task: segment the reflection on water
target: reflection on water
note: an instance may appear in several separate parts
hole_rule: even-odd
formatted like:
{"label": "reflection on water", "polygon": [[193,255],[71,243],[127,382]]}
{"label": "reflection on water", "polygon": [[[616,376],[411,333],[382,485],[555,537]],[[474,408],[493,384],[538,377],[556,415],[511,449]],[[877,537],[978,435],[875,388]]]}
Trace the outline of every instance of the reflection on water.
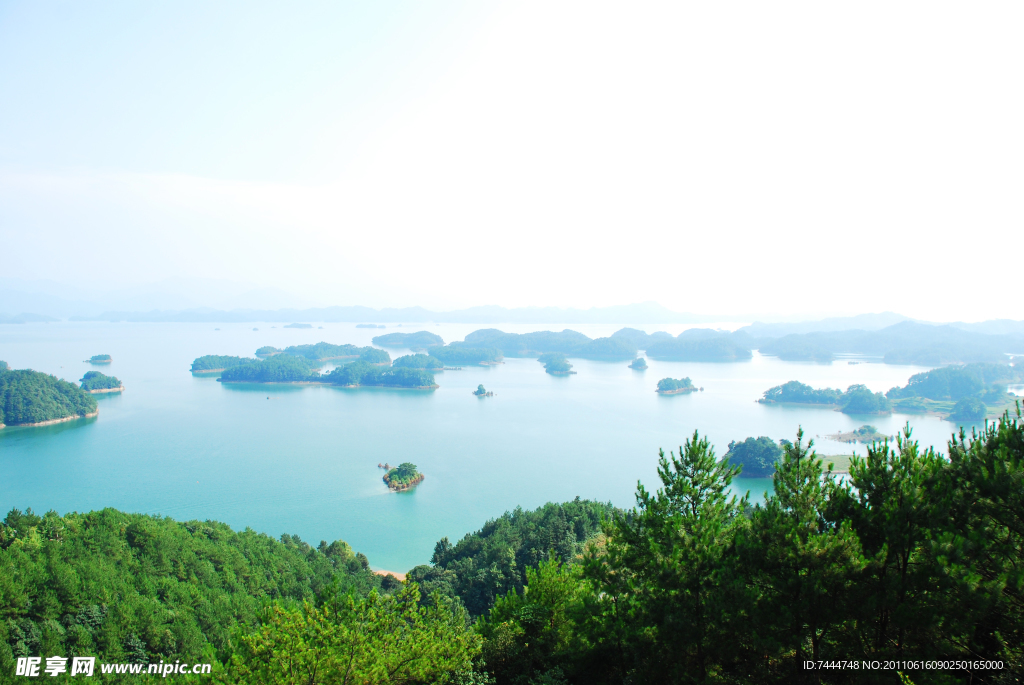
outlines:
{"label": "reflection on water", "polygon": [[[849,416],[823,408],[768,406],[755,402],[767,388],[795,379],[817,387],[845,388],[856,382],[884,392],[925,368],[871,363],[795,363],[757,356],[749,362],[724,364],[649,361],[648,371],[633,371],[627,363],[571,359],[577,376],[550,377],[534,359],[507,359],[505,364],[437,373],[438,390],[429,392],[394,389],[348,389],[320,386],[224,384],[188,372],[192,359],[204,354],[252,355],[257,347],[326,342],[365,345],[380,331],[327,323],[322,330],[275,329],[266,324],[200,324],[53,323],[0,326],[0,357],[16,368],[34,368],[76,381],[90,365],[80,362],[99,349],[114,355],[106,373],[124,380],[125,394],[100,396],[99,418],[35,429],[6,428],[0,432],[0,508],[86,510],[109,506],[188,519],[216,519],[273,534],[294,533],[311,542],[342,538],[368,555],[375,566],[401,570],[429,560],[435,541],[444,536],[455,539],[505,511],[580,496],[632,507],[637,480],[656,488],[657,449],[675,450],[697,430],[708,436],[721,456],[730,441],[759,436],[792,439],[801,424],[822,455],[865,453],[865,446],[833,442],[825,437],[870,423],[886,434],[895,434],[909,418],[920,441],[943,450],[956,425],[931,416]],[[411,493],[388,493],[376,465],[382,461],[416,463],[427,479]],[[705,391],[662,397],[654,392],[658,379],[688,377]],[[482,326],[449,324],[442,326],[408,325],[400,330],[432,330],[451,342]],[[771,486],[770,479],[740,478],[733,488],[759,502]],[[609,334],[621,326],[571,326],[594,338]],[[498,394],[482,403],[471,392],[481,383]],[[492,326],[524,333],[542,326]],[[649,331],[685,328],[637,325]]]}

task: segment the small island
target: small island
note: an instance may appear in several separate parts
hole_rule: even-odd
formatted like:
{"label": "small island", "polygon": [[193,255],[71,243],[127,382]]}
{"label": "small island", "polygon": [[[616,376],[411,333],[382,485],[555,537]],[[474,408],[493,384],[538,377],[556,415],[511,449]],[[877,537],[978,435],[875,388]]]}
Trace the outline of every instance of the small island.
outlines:
{"label": "small island", "polygon": [[77,385],[57,378],[51,375],[30,370],[11,370],[0,368],[0,428],[6,426],[42,426],[97,416],[98,408],[96,399]]}
{"label": "small island", "polygon": [[681,379],[664,378],[658,382],[656,392],[663,395],[684,394],[697,392],[698,388],[694,386],[690,378],[686,377]]}
{"label": "small island", "polygon": [[272,346],[264,346],[256,349],[255,356],[263,358],[268,357],[279,354],[283,351]]}
{"label": "small island", "polygon": [[648,366],[645,358],[636,358],[629,366],[629,368],[636,370],[642,371],[647,370]]}
{"label": "small island", "polygon": [[112,363],[112,359],[111,355],[107,354],[101,354],[99,355],[94,355],[87,360],[84,360],[88,363],[95,364],[108,364]]}
{"label": "small island", "polygon": [[852,431],[835,433],[826,435],[826,438],[840,442],[852,443],[857,442],[867,444],[892,439],[892,436],[885,435],[879,432],[877,428],[866,424]]}
{"label": "small island", "polygon": [[92,394],[118,393],[123,392],[124,388],[122,382],[114,376],[107,376],[97,371],[88,371],[80,381],[80,387],[85,391]]}
{"label": "small island", "polygon": [[304,323],[292,323],[284,326],[282,328],[303,329],[311,329],[313,328],[312,324]]}
{"label": "small island", "polygon": [[479,384],[477,389],[472,393],[478,397],[487,397],[495,395],[492,391],[487,391],[483,385]]}
{"label": "small island", "polygon": [[378,467],[386,470],[387,472],[383,477],[384,482],[392,492],[398,492],[410,490],[423,481],[424,475],[418,471],[416,465],[409,462],[405,462],[396,467],[391,467],[386,463],[382,465],[378,463]]}
{"label": "small island", "polygon": [[572,370],[572,364],[570,364],[564,354],[555,352],[549,352],[539,356],[537,361],[543,364],[546,373],[553,375],[564,376],[577,374]]}

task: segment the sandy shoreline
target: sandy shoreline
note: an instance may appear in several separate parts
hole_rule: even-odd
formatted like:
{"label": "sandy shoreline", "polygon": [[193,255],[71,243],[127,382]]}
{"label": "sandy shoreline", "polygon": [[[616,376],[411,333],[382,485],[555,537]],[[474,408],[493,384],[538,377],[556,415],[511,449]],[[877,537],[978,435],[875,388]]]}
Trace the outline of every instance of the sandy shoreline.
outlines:
{"label": "sandy shoreline", "polygon": [[[58,419],[54,419],[35,423],[21,424],[12,424],[12,427],[38,427],[62,423],[79,419],[92,418],[98,416],[98,409],[97,411],[81,416],[76,415]],[[5,424],[0,424],[0,428],[5,427]]]}
{"label": "sandy shoreline", "polygon": [[418,386],[408,387],[370,384],[366,385],[340,385],[328,382],[320,381],[244,381],[233,380],[225,381],[217,378],[217,382],[228,384],[249,384],[272,385],[295,385],[318,386],[328,386],[351,389],[362,388],[383,388],[403,390],[432,390],[441,387],[436,384],[429,386]]}
{"label": "sandy shoreline", "polygon": [[88,390],[86,391],[90,394],[98,394],[115,393],[119,393],[124,391],[124,387],[123,385],[116,388],[108,388]]}

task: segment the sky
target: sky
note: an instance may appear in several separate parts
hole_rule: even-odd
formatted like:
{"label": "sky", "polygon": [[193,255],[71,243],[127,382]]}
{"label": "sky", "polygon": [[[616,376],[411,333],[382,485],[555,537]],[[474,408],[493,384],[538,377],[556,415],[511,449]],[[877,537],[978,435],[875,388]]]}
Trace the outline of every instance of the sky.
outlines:
{"label": "sky", "polygon": [[1024,5],[1018,2],[665,2],[390,2],[7,2],[0,5],[0,277],[94,289],[145,289],[155,283],[221,283],[278,293],[297,306],[353,305],[455,308],[478,305],[591,307],[653,301],[678,311],[711,314],[837,315],[889,310],[932,321],[1024,318],[1019,290],[1024,223],[1024,41]]}

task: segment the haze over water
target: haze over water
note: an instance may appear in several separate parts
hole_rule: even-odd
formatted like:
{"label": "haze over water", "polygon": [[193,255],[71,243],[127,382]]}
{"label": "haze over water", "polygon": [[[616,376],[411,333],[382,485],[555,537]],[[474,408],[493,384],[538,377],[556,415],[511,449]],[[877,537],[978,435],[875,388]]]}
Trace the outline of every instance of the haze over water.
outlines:
{"label": "haze over water", "polygon": [[[865,447],[830,442],[824,435],[869,423],[892,435],[909,419],[917,439],[944,452],[955,424],[927,416],[849,416],[828,409],[767,406],[755,403],[766,389],[790,380],[843,389],[856,382],[882,392],[926,368],[840,361],[825,364],[787,362],[757,355],[747,363],[692,363],[649,360],[646,373],[630,370],[626,363],[572,359],[576,376],[550,377],[534,359],[509,359],[495,367],[468,366],[436,375],[439,390],[423,391],[271,385],[224,386],[210,377],[193,377],[188,371],[191,360],[206,353],[252,356],[255,348],[319,342],[365,344],[381,332],[431,330],[450,342],[486,325],[467,324],[390,326],[384,331],[333,322],[311,330],[282,329],[280,324],[65,323],[8,325],[0,329],[0,357],[14,368],[33,368],[76,382],[91,367],[123,380],[125,394],[99,396],[99,418],[40,428],[0,429],[0,508],[69,511],[112,507],[188,519],[213,519],[275,535],[291,532],[312,544],[341,538],[366,555],[374,567],[400,571],[428,562],[435,542],[445,535],[454,540],[508,510],[583,497],[631,507],[637,481],[655,488],[657,449],[674,450],[696,429],[709,436],[721,456],[731,441],[759,435],[792,439],[801,424],[823,454],[864,453]],[[415,462],[427,478],[411,493],[394,494],[383,485],[378,462]],[[509,332],[570,328],[594,337],[610,334],[622,325],[495,325]],[[659,396],[653,391],[659,378],[686,376],[705,391],[689,395]],[[771,481],[739,479],[736,490],[760,499]],[[80,361],[100,352],[114,355],[110,367],[92,367]],[[497,395],[479,399],[470,393],[481,382]],[[689,326],[635,326],[676,333]],[[391,348],[392,359],[408,352]]]}

